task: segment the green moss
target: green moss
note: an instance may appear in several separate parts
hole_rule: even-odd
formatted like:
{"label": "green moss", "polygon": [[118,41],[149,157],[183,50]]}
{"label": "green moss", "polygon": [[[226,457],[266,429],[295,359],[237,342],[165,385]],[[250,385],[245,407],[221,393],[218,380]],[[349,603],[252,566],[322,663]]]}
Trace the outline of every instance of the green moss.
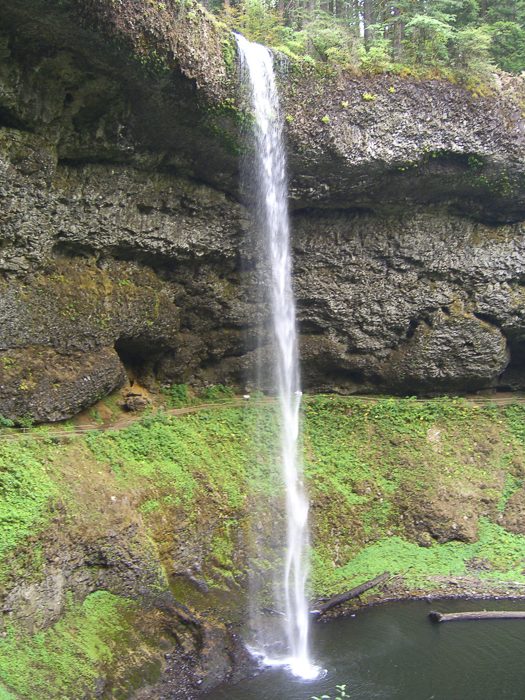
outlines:
{"label": "green moss", "polygon": [[[319,592],[333,592],[376,571],[372,564],[376,553],[379,568],[388,569],[387,562],[402,562],[395,572],[410,564],[425,577],[431,571],[430,562],[436,558],[436,570],[452,574],[446,563],[455,552],[459,563],[482,555],[464,549],[438,545],[425,549],[412,542],[404,526],[403,514],[423,502],[439,501],[441,492],[462,494],[469,499],[473,489],[483,489],[484,509],[492,509],[493,517],[503,511],[508,500],[521,484],[524,461],[522,411],[512,407],[504,411],[490,406],[479,408],[461,399],[441,399],[429,401],[410,399],[384,399],[369,401],[331,397],[307,398],[305,421],[306,468],[313,507],[314,544],[313,588]],[[500,566],[495,569],[501,577],[506,567]],[[512,426],[507,426],[506,417],[511,419]],[[472,517],[478,518],[474,505]]]}
{"label": "green moss", "polygon": [[231,73],[235,70],[237,57],[236,46],[230,32],[229,34],[221,38],[221,47],[224,63],[228,72]]}
{"label": "green moss", "polygon": [[[235,555],[238,551],[236,545],[239,532],[239,521],[234,518],[226,518],[213,536],[210,545],[210,550],[209,554],[213,569],[213,573],[217,574],[221,577],[228,579],[233,579],[237,576],[241,576],[242,572],[237,569],[235,562]],[[208,577],[208,581],[212,586],[216,582],[213,577]]]}
{"label": "green moss", "polygon": [[4,559],[14,548],[30,534],[34,534],[45,525],[50,516],[49,505],[51,500],[57,493],[57,487],[49,473],[50,466],[46,458],[46,449],[42,450],[42,445],[35,440],[26,438],[20,441],[0,442],[0,530],[2,534],[0,541],[0,560]]}
{"label": "green moss", "polygon": [[140,512],[146,515],[153,513],[157,511],[162,507],[158,500],[154,499],[149,499],[141,504],[139,507]]}
{"label": "green moss", "polygon": [[430,590],[441,587],[443,577],[455,577],[469,575],[468,563],[474,560],[482,561],[487,570],[476,573],[480,579],[504,581],[509,580],[525,583],[524,569],[525,561],[525,537],[509,533],[504,528],[481,518],[479,540],[471,545],[455,541],[423,547],[396,536],[383,539],[365,548],[343,567],[327,569],[323,560],[314,553],[314,589],[330,593],[347,589],[387,571],[394,575],[402,575],[409,587]]}
{"label": "green moss", "polygon": [[498,506],[498,512],[503,513],[510,499],[518,490],[522,488],[524,482],[522,478],[517,477],[511,473],[507,473],[505,476],[505,480],[504,489],[499,499]]}
{"label": "green moss", "polygon": [[121,649],[137,641],[137,634],[133,622],[133,614],[138,604],[103,591],[99,591],[88,596],[81,605],[73,605],[53,627],[30,637],[17,631],[16,627],[8,628],[6,636],[0,640],[0,680],[20,698],[30,700],[41,698],[61,700],[67,698],[82,697],[93,692],[97,680],[115,660]]}

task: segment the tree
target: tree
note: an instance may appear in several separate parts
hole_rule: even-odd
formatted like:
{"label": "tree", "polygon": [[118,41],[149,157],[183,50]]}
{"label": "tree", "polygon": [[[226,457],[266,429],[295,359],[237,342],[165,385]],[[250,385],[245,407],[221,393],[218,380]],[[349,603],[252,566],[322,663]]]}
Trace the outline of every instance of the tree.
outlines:
{"label": "tree", "polygon": [[436,3],[436,10],[443,15],[448,16],[456,27],[465,27],[474,24],[479,17],[480,9],[478,0],[438,0]]}
{"label": "tree", "polygon": [[522,25],[525,23],[525,0],[490,0],[486,4],[485,12],[483,14],[483,18],[487,23],[491,24],[502,21],[515,22]]}
{"label": "tree", "polygon": [[450,47],[450,56],[454,67],[468,78],[474,78],[483,80],[494,69],[494,65],[491,61],[491,55],[490,51],[491,43],[491,37],[487,27],[474,27],[470,26],[456,32],[451,40]]}
{"label": "tree", "polygon": [[490,52],[495,62],[504,70],[509,72],[518,73],[525,70],[525,29],[515,22],[502,22],[495,23],[488,28],[490,35]]}
{"label": "tree", "polygon": [[410,60],[417,65],[436,67],[447,63],[448,55],[448,44],[453,34],[453,28],[448,22],[426,15],[414,15],[406,25],[405,31],[407,37],[404,43],[406,53]]}
{"label": "tree", "polygon": [[525,0],[205,0],[211,8],[223,2],[222,16],[229,25],[245,33],[248,38],[272,45],[294,56],[337,64],[343,67],[361,67],[368,71],[379,72],[396,70],[406,65],[414,72],[425,68],[454,70],[460,78],[468,81],[468,74],[488,77],[495,66],[514,73],[525,70]]}

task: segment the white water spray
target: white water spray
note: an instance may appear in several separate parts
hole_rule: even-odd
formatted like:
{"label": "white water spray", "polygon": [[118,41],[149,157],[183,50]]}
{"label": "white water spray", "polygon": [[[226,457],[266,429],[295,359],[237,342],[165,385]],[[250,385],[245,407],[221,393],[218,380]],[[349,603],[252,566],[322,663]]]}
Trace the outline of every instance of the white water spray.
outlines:
{"label": "white water spray", "polygon": [[255,118],[254,128],[255,148],[255,181],[258,203],[258,224],[265,238],[265,246],[270,272],[270,295],[275,352],[275,373],[279,398],[282,470],[286,491],[287,539],[282,585],[285,607],[285,630],[287,654],[283,659],[265,659],[269,662],[289,667],[294,675],[307,679],[318,676],[318,670],[311,662],[309,655],[309,616],[306,594],[308,531],[308,501],[302,481],[302,466],[298,448],[301,395],[298,358],[295,305],[291,281],[292,267],[290,251],[285,149],[283,143],[283,128],[273,67],[272,54],[264,46],[250,42],[240,35],[236,35],[243,73],[248,87]]}

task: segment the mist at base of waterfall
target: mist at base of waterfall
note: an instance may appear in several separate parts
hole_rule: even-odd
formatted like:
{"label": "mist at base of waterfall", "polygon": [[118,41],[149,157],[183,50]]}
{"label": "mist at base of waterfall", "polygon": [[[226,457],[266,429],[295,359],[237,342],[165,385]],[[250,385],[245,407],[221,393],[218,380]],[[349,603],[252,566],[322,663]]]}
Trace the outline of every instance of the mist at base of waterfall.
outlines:
{"label": "mist at base of waterfall", "polygon": [[492,620],[435,624],[427,618],[431,609],[446,612],[474,610],[525,610],[525,601],[488,601],[442,600],[433,602],[412,601],[386,604],[360,610],[354,617],[313,625],[312,636],[317,659],[326,672],[324,676],[312,681],[301,680],[282,668],[267,668],[254,677],[232,686],[224,686],[205,696],[205,700],[309,700],[314,696],[329,695],[332,700],[337,696],[336,685],[344,683],[350,700],[522,700],[525,696],[525,668],[522,651],[525,647],[525,624],[523,620]]}

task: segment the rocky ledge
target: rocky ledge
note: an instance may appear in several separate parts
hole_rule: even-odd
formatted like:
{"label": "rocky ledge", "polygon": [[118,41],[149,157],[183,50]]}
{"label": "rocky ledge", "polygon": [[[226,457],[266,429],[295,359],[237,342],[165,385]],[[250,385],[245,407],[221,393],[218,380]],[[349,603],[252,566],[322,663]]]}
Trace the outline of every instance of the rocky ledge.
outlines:
{"label": "rocky ledge", "polygon": [[[242,386],[251,380],[257,338],[264,337],[266,312],[256,262],[257,242],[238,182],[240,129],[247,116],[239,100],[234,41],[225,28],[196,4],[139,0],[64,0],[51,6],[39,0],[13,0],[0,6],[0,155],[2,212],[0,234],[0,414],[15,419],[57,420],[74,414],[126,380],[124,371],[147,382],[230,383]],[[522,222],[525,218],[523,80],[498,75],[484,97],[445,81],[418,81],[390,76],[324,76],[283,61],[280,70],[288,135],[297,298],[305,385],[310,389],[350,392],[434,393],[525,387],[523,280],[525,264]]]}

